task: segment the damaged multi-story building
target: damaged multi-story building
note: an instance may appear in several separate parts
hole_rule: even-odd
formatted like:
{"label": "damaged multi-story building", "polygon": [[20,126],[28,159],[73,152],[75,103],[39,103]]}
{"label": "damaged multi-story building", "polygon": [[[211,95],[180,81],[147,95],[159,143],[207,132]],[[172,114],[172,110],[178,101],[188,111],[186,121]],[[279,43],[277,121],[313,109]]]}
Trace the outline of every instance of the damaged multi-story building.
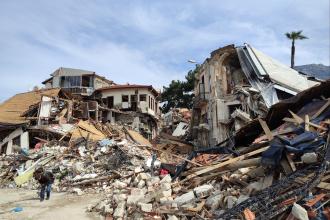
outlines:
{"label": "damaged multi-story building", "polygon": [[237,130],[250,121],[259,116],[264,116],[269,108],[280,100],[288,98],[319,83],[315,80],[312,80],[254,48],[246,43],[242,46],[228,45],[211,52],[211,56],[198,66],[198,71],[195,77],[195,86],[194,90],[195,96],[192,120],[192,133],[197,145],[202,146],[214,146],[229,138]]}
{"label": "damaged multi-story building", "polygon": [[112,123],[123,124],[127,127],[139,132],[146,138],[151,139],[155,137],[158,131],[159,115],[158,93],[151,85],[119,85],[91,71],[61,67],[51,74],[52,77],[44,81],[45,88],[18,94],[0,104],[0,153],[12,153],[14,144],[24,149],[32,148],[41,140],[49,140],[55,137],[59,139],[65,138],[66,133],[73,131],[79,125],[80,121],[90,121],[94,123]]}
{"label": "damaged multi-story building", "polygon": [[155,137],[158,130],[160,113],[158,100],[159,92],[149,85],[123,84],[125,85],[114,85],[98,89],[94,92],[94,98],[99,101],[104,110],[110,110],[106,112],[106,120],[115,123],[123,123],[130,124],[133,129],[138,131],[150,140]]}

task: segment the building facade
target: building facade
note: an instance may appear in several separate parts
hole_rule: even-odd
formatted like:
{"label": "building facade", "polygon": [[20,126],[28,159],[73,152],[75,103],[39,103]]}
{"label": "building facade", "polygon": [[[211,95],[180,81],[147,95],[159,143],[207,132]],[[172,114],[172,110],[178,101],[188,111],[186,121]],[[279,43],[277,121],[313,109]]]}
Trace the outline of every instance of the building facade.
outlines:
{"label": "building facade", "polygon": [[243,46],[237,47],[230,45],[220,48],[212,52],[210,58],[208,58],[198,67],[198,71],[195,77],[195,86],[194,90],[195,96],[192,120],[192,127],[193,137],[198,146],[214,146],[229,138],[239,129],[250,121],[267,113],[269,107],[281,100],[292,96],[303,90],[317,84],[317,82],[309,80],[294,70],[266,55],[247,44]]}
{"label": "building facade", "polygon": [[160,112],[158,99],[159,93],[150,85],[133,85],[127,84],[125,85],[114,85],[96,90],[94,95],[96,100],[98,100],[102,107],[108,110],[104,111],[103,117],[106,121],[130,124],[133,128],[141,133],[150,140],[155,137],[157,133],[159,125]]}
{"label": "building facade", "polygon": [[42,82],[46,88],[61,88],[70,93],[74,95],[88,96],[92,95],[94,91],[101,88],[108,87],[114,84],[113,81],[107,79],[99,75],[94,72],[85,70],[69,68],[60,67],[60,68],[56,70],[52,73],[50,78]]}

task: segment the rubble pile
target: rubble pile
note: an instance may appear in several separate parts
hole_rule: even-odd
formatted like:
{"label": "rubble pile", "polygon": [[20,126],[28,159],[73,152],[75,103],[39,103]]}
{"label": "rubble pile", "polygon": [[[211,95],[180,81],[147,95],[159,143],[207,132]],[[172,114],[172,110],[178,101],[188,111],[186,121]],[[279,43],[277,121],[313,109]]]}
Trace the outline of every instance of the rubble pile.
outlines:
{"label": "rubble pile", "polygon": [[330,137],[329,133],[330,117],[330,100],[314,94],[312,89],[284,103],[280,103],[272,107],[265,119],[257,119],[247,126],[243,127],[235,136],[216,147],[200,149],[190,152],[188,157],[178,163],[172,164],[176,172],[164,172],[169,164],[161,163],[158,172],[145,171],[114,182],[110,185],[111,191],[104,200],[90,206],[88,211],[96,211],[105,216],[111,216],[117,219],[200,219],[306,219],[329,218],[329,199],[330,181],[328,167],[330,160]]}
{"label": "rubble pile", "polygon": [[190,122],[192,115],[192,111],[186,108],[174,108],[162,116],[163,120],[163,122],[162,131],[173,136],[178,137],[182,139],[185,139],[189,134],[189,130]]}
{"label": "rubble pile", "polygon": [[[142,117],[145,113],[134,114],[129,111],[122,112],[104,107],[94,100],[86,100],[75,99],[60,89],[43,90],[20,94],[0,105],[0,135],[2,139],[0,146],[0,187],[22,187],[36,190],[39,186],[32,177],[35,170],[41,166],[55,174],[54,190],[60,192],[70,192],[79,195],[86,193],[99,193],[101,201],[88,207],[86,211],[99,213],[106,218],[125,219],[299,219],[325,219],[330,217],[329,195],[330,185],[330,175],[328,168],[330,161],[330,137],[329,133],[330,121],[330,80],[271,106],[260,115],[249,119],[249,123],[243,126],[216,145],[193,145],[185,139],[189,135],[191,112],[186,109],[174,109],[164,116],[164,132],[156,132],[157,125],[153,117]],[[131,88],[131,84],[106,89]],[[109,108],[114,100],[109,98],[102,101],[107,103]],[[149,109],[154,109],[154,100],[150,98]],[[140,98],[145,105],[147,98],[142,94]],[[125,94],[122,98],[125,104],[129,97]],[[242,88],[236,94],[245,93]],[[137,99],[137,95],[133,95],[133,101]],[[260,98],[256,94],[254,102]],[[258,109],[263,109],[261,104]]]}

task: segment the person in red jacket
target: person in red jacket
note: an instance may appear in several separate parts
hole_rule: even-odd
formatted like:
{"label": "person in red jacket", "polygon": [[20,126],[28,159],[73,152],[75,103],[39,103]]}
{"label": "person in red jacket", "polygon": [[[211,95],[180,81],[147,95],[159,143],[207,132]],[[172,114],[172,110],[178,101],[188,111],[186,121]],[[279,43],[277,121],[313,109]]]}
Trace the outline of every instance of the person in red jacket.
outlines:
{"label": "person in red jacket", "polygon": [[46,171],[41,167],[40,167],[34,171],[33,177],[38,181],[41,186],[41,190],[39,195],[40,197],[40,201],[43,201],[45,197],[45,192],[46,194],[46,200],[48,200],[50,198],[51,186],[54,182],[54,178],[55,180],[53,173]]}

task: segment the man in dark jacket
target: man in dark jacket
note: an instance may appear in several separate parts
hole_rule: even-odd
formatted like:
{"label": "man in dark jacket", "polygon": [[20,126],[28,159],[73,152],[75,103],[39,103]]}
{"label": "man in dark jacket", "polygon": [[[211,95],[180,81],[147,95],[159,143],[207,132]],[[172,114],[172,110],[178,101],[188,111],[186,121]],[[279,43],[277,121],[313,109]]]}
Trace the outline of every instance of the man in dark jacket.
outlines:
{"label": "man in dark jacket", "polygon": [[42,167],[38,167],[40,168],[36,169],[33,175],[34,178],[38,181],[41,186],[40,197],[40,201],[43,201],[45,196],[45,191],[46,193],[46,200],[48,200],[50,198],[51,186],[54,182],[54,176],[51,172],[47,171],[45,171]]}

